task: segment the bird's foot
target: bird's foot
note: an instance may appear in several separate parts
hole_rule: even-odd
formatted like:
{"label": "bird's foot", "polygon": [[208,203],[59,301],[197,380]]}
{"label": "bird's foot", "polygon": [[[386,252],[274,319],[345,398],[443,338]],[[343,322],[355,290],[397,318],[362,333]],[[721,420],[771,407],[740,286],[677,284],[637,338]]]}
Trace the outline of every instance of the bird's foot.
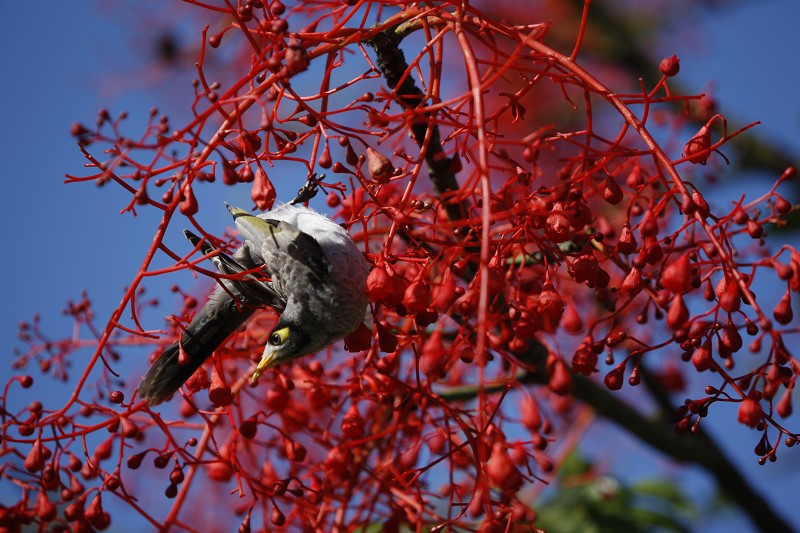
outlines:
{"label": "bird's foot", "polygon": [[310,175],[305,184],[305,185],[300,188],[295,198],[289,203],[293,205],[305,203],[312,199],[318,193],[318,184],[324,179],[325,175],[323,174],[318,175],[315,173]]}

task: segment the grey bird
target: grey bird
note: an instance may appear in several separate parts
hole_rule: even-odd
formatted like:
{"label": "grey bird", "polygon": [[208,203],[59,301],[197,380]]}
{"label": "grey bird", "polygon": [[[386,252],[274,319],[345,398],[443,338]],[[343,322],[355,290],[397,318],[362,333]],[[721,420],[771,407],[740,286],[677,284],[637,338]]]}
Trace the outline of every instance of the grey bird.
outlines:
{"label": "grey bird", "polygon": [[[193,318],[178,342],[164,350],[150,368],[139,387],[139,394],[151,407],[164,402],[194,373],[219,345],[260,307],[270,306],[280,314],[253,375],[253,381],[268,368],[317,351],[353,332],[363,320],[368,302],[365,287],[369,268],[364,256],[344,229],[323,215],[294,203],[281,205],[257,217],[239,208],[227,207],[245,244],[231,256],[220,252],[190,232],[184,232],[190,241],[207,255],[217,252],[211,259],[221,274],[229,277],[217,279],[218,285],[205,305]],[[180,357],[181,347],[185,357]]]}

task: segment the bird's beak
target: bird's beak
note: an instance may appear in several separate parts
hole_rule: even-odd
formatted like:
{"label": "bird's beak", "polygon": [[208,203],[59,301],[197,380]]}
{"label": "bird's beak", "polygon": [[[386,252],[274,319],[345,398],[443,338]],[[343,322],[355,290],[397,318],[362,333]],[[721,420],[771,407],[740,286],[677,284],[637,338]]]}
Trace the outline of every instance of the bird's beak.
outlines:
{"label": "bird's beak", "polygon": [[251,378],[251,383],[255,384],[260,376],[261,375],[275,364],[276,356],[275,352],[263,354],[261,359],[258,364]]}

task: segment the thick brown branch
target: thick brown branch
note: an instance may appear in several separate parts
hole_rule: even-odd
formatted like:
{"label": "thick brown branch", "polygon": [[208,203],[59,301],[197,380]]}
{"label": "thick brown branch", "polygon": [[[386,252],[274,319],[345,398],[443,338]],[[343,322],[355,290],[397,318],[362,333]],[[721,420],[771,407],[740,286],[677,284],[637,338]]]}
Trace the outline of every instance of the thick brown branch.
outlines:
{"label": "thick brown branch", "polygon": [[[432,114],[426,111],[412,121],[410,128],[413,137],[418,146],[424,147],[429,128],[430,132],[425,153],[425,160],[430,172],[430,178],[437,192],[443,199],[448,216],[452,220],[460,220],[466,217],[466,207],[460,203],[447,200],[447,194],[459,190],[459,186],[452,169],[452,158],[446,156],[442,145],[438,125],[432,121]],[[395,31],[397,27],[390,27],[366,42],[376,51],[378,65],[388,85],[396,94],[398,102],[404,109],[414,111],[424,103],[424,93],[415,83],[412,77],[405,73],[410,69],[399,46],[402,36]]]}

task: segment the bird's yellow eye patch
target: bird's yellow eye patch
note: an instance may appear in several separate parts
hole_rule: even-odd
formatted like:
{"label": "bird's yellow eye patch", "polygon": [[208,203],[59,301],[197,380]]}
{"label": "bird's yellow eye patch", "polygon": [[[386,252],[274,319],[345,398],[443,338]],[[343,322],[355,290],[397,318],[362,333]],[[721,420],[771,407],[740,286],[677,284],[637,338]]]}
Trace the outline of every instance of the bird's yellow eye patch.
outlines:
{"label": "bird's yellow eye patch", "polygon": [[279,346],[285,343],[288,338],[290,331],[289,327],[285,327],[281,329],[276,331],[271,334],[269,342],[275,346]]}
{"label": "bird's yellow eye patch", "polygon": [[[258,377],[275,363],[276,359],[277,350],[267,347],[264,354],[259,362],[255,371],[251,379],[251,383],[256,383]],[[290,332],[290,327],[284,327],[271,333],[269,340],[269,345],[273,347],[279,347],[287,342]]]}

